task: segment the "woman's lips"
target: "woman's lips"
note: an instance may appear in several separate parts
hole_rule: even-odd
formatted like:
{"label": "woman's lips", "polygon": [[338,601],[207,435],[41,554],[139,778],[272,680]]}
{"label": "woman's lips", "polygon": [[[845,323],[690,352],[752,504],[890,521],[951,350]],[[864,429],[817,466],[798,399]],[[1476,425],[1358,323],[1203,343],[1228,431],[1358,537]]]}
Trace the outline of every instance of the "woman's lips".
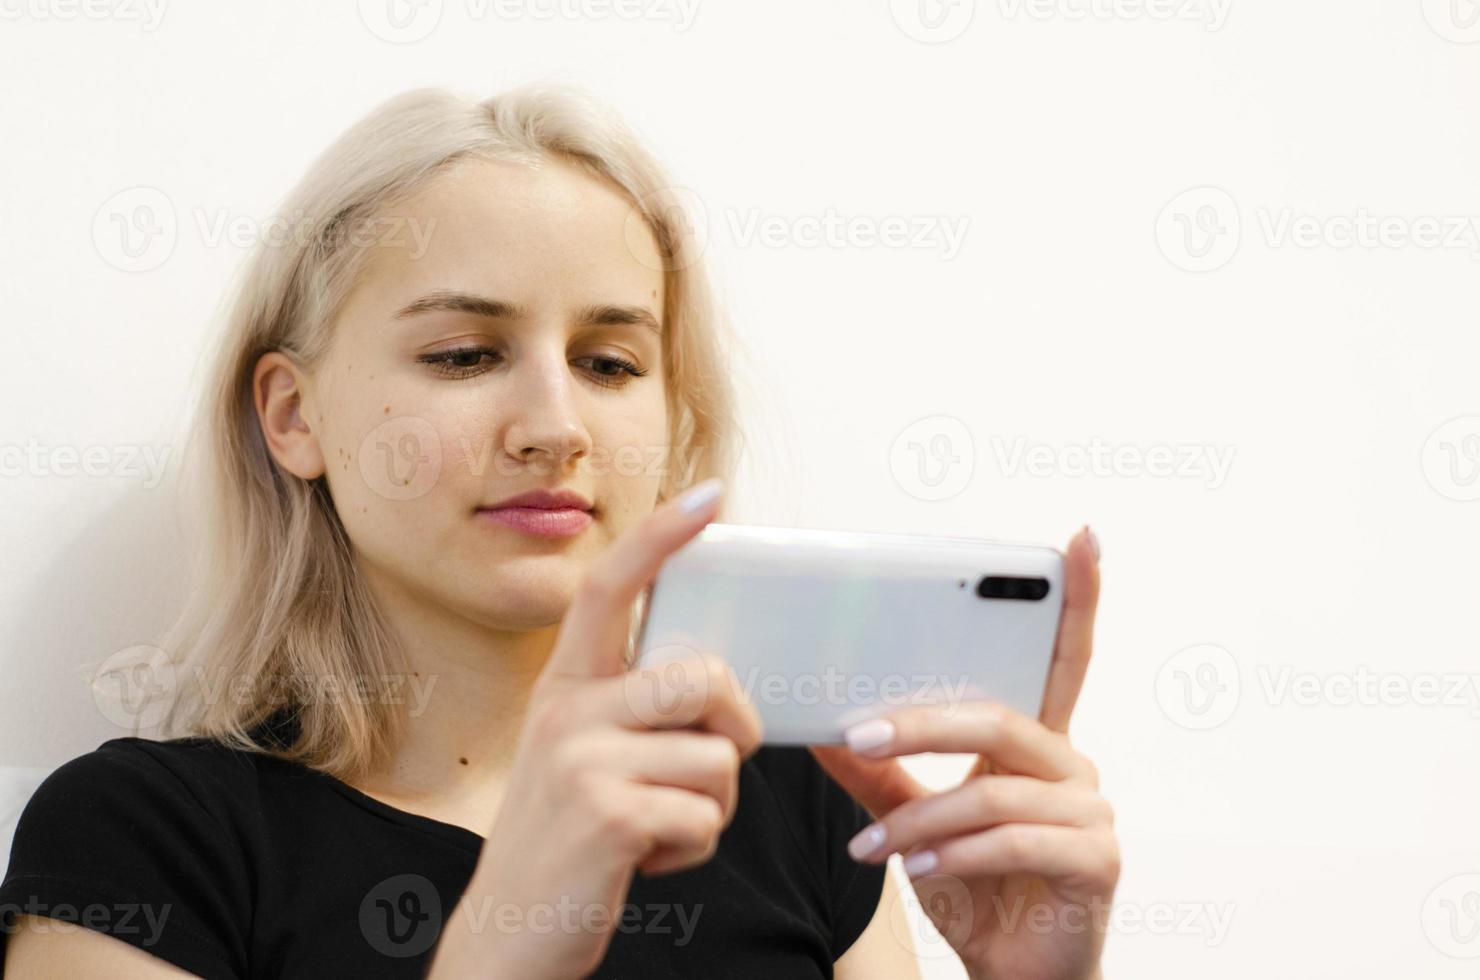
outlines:
{"label": "woman's lips", "polygon": [[593,517],[589,511],[573,508],[548,509],[529,507],[505,507],[490,509],[481,509],[476,513],[479,518],[532,535],[550,538],[562,538],[577,535],[591,523]]}

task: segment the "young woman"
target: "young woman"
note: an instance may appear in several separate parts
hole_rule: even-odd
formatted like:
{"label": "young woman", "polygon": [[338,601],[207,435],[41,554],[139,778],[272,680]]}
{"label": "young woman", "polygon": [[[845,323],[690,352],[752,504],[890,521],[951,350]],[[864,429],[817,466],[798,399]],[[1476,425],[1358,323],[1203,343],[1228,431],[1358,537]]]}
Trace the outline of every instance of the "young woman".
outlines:
{"label": "young woman", "polygon": [[[691,235],[664,174],[620,121],[576,91],[532,85],[483,102],[434,91],[412,92],[383,104],[327,150],[281,209],[293,230],[261,245],[244,270],[192,443],[208,513],[195,597],[166,646],[177,659],[153,679],[174,692],[165,741],[116,738],[51,773],[22,814],[0,900],[8,918],[5,976],[406,977],[827,977],[890,980],[918,975],[900,896],[883,871],[887,855],[902,851],[925,908],[973,977],[1095,977],[1119,863],[1109,808],[1064,732],[1087,665],[1098,587],[1098,547],[1086,528],[1067,548],[1066,611],[1041,719],[981,704],[951,712],[914,707],[850,731],[848,748],[761,748],[759,718],[722,662],[701,654],[655,679],[628,669],[642,594],[665,558],[716,518],[736,441],[721,332]],[[894,758],[925,751],[981,754],[962,787],[930,794]]]}

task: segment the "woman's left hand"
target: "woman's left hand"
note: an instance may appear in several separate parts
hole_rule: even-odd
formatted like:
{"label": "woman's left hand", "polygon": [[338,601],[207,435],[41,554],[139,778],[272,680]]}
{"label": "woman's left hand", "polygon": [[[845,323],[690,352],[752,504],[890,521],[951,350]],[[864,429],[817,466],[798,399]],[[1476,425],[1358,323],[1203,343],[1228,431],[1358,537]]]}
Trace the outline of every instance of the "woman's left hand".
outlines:
{"label": "woman's left hand", "polygon": [[[1070,745],[1067,728],[1089,662],[1099,589],[1098,546],[1087,527],[1072,540],[1065,556],[1064,608],[1039,720],[988,702],[907,708],[848,730],[849,746],[813,746],[813,753],[834,778],[871,812],[877,822],[859,834],[849,849],[858,860],[879,862],[900,851],[924,910],[960,957],[972,980],[1087,980],[1098,976],[1111,899],[1119,877],[1120,857],[1110,805],[1099,794],[1096,767]],[[895,757],[923,752],[979,754],[964,783],[945,792],[931,792],[903,770]]]}

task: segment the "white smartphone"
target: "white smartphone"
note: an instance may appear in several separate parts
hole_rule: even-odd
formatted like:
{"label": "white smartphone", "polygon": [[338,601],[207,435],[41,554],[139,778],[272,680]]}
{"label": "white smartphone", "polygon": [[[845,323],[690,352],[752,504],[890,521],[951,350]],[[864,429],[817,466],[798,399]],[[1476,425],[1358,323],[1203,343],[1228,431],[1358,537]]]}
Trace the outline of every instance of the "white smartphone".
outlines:
{"label": "white smartphone", "polygon": [[658,669],[664,660],[703,650],[724,657],[762,718],[767,744],[838,744],[847,726],[914,704],[958,705],[969,699],[992,698],[1035,718],[1040,710],[1062,607],[1062,555],[1053,548],[963,538],[712,523],[667,559],[652,584],[637,640],[635,669]]}

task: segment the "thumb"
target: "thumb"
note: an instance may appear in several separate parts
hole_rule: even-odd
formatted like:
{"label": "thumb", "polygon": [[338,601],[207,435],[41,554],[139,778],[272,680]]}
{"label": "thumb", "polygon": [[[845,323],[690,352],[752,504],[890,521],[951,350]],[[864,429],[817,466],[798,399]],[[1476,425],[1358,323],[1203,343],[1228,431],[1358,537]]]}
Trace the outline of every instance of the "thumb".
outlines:
{"label": "thumb", "polygon": [[632,608],[639,594],[652,580],[666,559],[701,531],[717,513],[725,484],[718,478],[710,478],[666,502],[616,540],[590,567],[564,618],[556,643],[542,675],[615,676],[624,670],[622,656],[628,633]]}
{"label": "thumb", "polygon": [[811,752],[825,771],[876,819],[882,818],[898,806],[928,794],[928,790],[913,777],[893,758],[876,759],[859,756],[846,746],[815,745],[810,747]]}

